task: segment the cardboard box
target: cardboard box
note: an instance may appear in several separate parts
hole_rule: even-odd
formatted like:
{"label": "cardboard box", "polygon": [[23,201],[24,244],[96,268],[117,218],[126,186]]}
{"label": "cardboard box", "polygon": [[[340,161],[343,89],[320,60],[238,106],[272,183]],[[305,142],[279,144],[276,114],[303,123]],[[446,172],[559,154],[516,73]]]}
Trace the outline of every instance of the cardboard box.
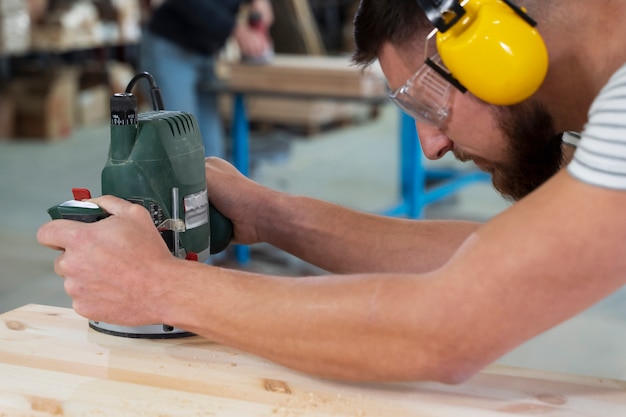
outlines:
{"label": "cardboard box", "polygon": [[[124,92],[129,83],[136,74],[136,72],[130,64],[116,61],[110,61],[107,65],[108,76],[111,94]],[[133,93],[140,94],[140,89],[137,89],[137,91],[133,91]]]}
{"label": "cardboard box", "polygon": [[17,11],[22,11],[26,9],[26,5],[25,5],[23,0],[2,0],[0,3],[0,15],[8,15],[13,13]]}
{"label": "cardboard box", "polygon": [[110,115],[109,103],[110,99],[109,87],[103,84],[93,86],[79,91],[77,95],[75,111],[76,109],[75,118],[76,126],[90,126],[106,124],[109,121]]}
{"label": "cardboard box", "polygon": [[31,45],[34,50],[52,51],[94,47],[99,45],[104,41],[102,23],[99,17],[98,10],[92,2],[82,1],[74,2],[53,2],[54,6],[49,9],[38,24],[33,27],[31,33]]}
{"label": "cardboard box", "polygon": [[15,80],[12,86],[12,90],[16,106],[16,138],[32,138],[51,139],[66,138],[72,134],[74,127],[75,104],[77,89],[77,75],[75,70],[67,68],[49,72],[49,73],[31,76]]}
{"label": "cardboard box", "polygon": [[0,95],[0,138],[11,138],[14,136],[15,116],[15,103],[13,97],[7,92],[3,91]]}
{"label": "cardboard box", "polygon": [[138,42],[141,37],[141,3],[137,0],[110,0],[117,13],[117,24],[119,28],[119,41],[124,43],[129,42]]}
{"label": "cardboard box", "polygon": [[27,0],[26,3],[32,25],[39,23],[45,15],[48,9],[49,1],[47,0]]}
{"label": "cardboard box", "polygon": [[30,34],[31,27],[29,14],[25,4],[21,4],[14,9],[4,5],[5,9],[0,10],[0,53],[18,53],[27,51],[30,46],[31,39]]}

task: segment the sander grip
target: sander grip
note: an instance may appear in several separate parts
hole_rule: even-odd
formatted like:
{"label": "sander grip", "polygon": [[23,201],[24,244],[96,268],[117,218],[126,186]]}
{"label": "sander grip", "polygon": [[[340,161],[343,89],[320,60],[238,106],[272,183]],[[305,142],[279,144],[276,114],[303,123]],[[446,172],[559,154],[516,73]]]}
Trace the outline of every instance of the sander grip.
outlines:
{"label": "sander grip", "polygon": [[224,250],[229,244],[233,236],[233,226],[232,221],[220,212],[211,204],[209,204],[210,239],[210,254],[215,254]]}

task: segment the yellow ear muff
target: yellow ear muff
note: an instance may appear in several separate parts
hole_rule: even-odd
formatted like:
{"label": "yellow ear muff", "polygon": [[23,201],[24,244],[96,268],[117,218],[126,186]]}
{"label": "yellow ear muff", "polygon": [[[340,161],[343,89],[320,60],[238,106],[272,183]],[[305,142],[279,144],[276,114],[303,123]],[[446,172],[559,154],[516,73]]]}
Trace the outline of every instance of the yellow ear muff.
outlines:
{"label": "yellow ear muff", "polygon": [[497,105],[510,105],[518,103],[532,95],[543,82],[548,68],[548,55],[544,42],[537,30],[524,20],[510,7],[501,0],[469,0],[464,6],[466,13],[459,21],[444,33],[438,31],[436,40],[438,51],[443,63],[455,78],[477,97],[489,103]]}

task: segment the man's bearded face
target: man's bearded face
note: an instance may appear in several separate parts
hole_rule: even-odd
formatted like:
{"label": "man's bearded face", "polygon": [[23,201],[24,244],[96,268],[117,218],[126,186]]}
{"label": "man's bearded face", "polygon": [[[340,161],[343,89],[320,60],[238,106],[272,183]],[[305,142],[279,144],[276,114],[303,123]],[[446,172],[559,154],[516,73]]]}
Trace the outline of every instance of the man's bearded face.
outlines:
{"label": "man's bearded face", "polygon": [[561,135],[555,131],[552,116],[537,102],[528,102],[508,107],[493,107],[499,126],[508,142],[508,155],[504,163],[495,163],[491,171],[494,188],[506,198],[517,201],[537,188],[562,168],[563,158]]}

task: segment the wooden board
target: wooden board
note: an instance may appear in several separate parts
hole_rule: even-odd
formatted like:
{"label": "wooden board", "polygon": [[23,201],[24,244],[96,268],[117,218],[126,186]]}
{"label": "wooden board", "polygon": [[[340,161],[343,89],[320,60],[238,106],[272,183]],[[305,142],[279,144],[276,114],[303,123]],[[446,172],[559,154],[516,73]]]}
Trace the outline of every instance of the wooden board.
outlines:
{"label": "wooden board", "polygon": [[[372,105],[355,102],[343,102],[320,99],[296,99],[251,95],[246,99],[247,114],[249,122],[292,127],[302,129],[307,133],[312,134],[317,133],[322,129],[337,123],[342,124],[349,124],[370,119],[375,115],[376,107]],[[232,96],[225,94],[220,97],[220,111],[224,119],[230,121],[233,113]]]}
{"label": "wooden board", "polygon": [[301,55],[277,55],[272,62],[266,65],[251,65],[243,63],[231,63],[226,71],[228,84],[231,89],[242,91],[263,91],[281,93],[324,96],[328,98],[337,97],[369,98],[374,97],[385,97],[387,93],[386,83],[382,73],[376,66],[363,71],[358,67],[351,65],[350,58],[345,56],[337,57],[321,57]]}
{"label": "wooden board", "polygon": [[433,383],[372,384],[342,383],[315,378],[292,371],[252,355],[196,337],[168,340],[138,340],[105,335],[89,329],[86,321],[69,309],[36,305],[29,305],[0,315],[0,416],[218,416],[275,417],[340,416],[447,417],[544,415],[552,417],[626,416],[626,382],[578,377],[511,368],[495,367],[481,373],[463,385],[451,386]]}
{"label": "wooden board", "polygon": [[309,4],[307,0],[272,0],[272,5],[274,12],[274,22],[270,29],[270,33],[276,50],[279,53],[313,55],[325,55],[326,51],[319,32],[318,27],[313,15]]}

